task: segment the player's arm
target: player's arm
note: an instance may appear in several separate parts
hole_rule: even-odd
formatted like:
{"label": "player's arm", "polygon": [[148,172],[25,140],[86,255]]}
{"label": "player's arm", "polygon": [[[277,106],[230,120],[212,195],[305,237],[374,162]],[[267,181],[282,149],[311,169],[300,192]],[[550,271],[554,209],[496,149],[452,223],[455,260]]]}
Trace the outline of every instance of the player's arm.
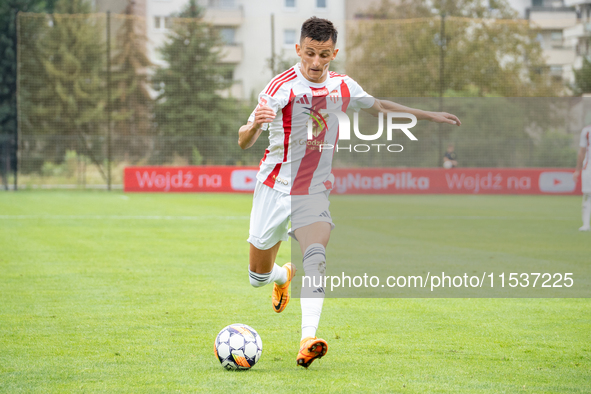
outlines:
{"label": "player's arm", "polygon": [[271,123],[275,117],[275,113],[268,105],[261,105],[255,111],[255,116],[254,121],[250,121],[246,124],[240,127],[239,132],[238,144],[243,149],[248,149],[256,142],[262,131],[262,126],[266,123]]}
{"label": "player's arm", "polygon": [[577,163],[575,171],[573,174],[573,179],[576,183],[577,182],[580,175],[586,151],[586,148],[582,147],[579,150],[577,159]]}
{"label": "player's arm", "polygon": [[376,116],[381,112],[383,113],[394,112],[403,112],[412,114],[419,120],[426,120],[438,123],[446,123],[460,126],[461,122],[455,115],[443,112],[433,112],[407,107],[391,101],[375,99],[374,105],[371,107],[364,110]]}

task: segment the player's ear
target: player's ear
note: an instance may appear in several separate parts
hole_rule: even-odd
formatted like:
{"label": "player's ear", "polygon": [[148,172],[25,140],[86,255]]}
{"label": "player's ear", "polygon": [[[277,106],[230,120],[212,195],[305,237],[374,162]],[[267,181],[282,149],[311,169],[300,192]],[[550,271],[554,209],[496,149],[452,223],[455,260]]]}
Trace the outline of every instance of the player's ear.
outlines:
{"label": "player's ear", "polygon": [[337,49],[336,47],[333,53],[331,61],[332,60],[334,60],[336,58],[337,54],[339,51],[338,47]]}
{"label": "player's ear", "polygon": [[296,43],[295,45],[296,51],[297,56],[300,57],[301,57],[301,47],[300,45]]}

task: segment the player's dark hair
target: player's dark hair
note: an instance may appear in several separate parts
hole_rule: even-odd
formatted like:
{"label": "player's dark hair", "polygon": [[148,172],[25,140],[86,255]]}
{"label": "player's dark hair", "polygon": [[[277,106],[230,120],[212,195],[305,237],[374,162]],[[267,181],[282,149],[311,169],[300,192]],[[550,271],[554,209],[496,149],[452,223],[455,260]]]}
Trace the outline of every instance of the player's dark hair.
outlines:
{"label": "player's dark hair", "polygon": [[305,21],[302,26],[301,30],[301,34],[300,41],[304,40],[307,36],[313,40],[321,42],[325,42],[331,39],[336,45],[338,32],[331,21],[313,16]]}

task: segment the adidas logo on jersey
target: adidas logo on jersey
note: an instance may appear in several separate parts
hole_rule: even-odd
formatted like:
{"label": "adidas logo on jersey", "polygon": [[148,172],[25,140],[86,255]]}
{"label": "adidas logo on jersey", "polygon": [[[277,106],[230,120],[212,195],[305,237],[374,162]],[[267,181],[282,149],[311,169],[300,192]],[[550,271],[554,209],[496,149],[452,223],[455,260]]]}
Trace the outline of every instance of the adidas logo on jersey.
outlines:
{"label": "adidas logo on jersey", "polygon": [[298,104],[310,104],[310,101],[309,101],[307,96],[303,96],[303,97],[295,102]]}

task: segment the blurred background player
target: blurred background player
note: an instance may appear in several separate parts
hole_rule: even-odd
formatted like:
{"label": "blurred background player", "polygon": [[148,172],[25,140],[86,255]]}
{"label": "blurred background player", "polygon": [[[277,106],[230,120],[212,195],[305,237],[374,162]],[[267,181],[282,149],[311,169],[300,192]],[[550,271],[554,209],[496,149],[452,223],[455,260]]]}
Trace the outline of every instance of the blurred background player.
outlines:
{"label": "blurred background player", "polygon": [[455,152],[455,148],[453,144],[449,144],[447,148],[447,150],[444,155],[444,158],[443,167],[447,169],[453,168],[457,167],[458,163],[457,162],[457,156]]}
{"label": "blurred background player", "polygon": [[[378,100],[369,95],[350,77],[329,71],[330,62],[334,60],[339,50],[335,48],[338,32],[329,20],[312,17],[302,24],[300,42],[294,46],[300,62],[274,78],[259,95],[258,104],[245,125],[239,129],[239,145],[244,150],[253,145],[263,130],[269,130],[269,145],[260,164],[253,200],[248,241],[250,245],[249,264],[250,283],[257,288],[273,282],[272,305],[275,312],[283,312],[289,301],[289,286],[296,270],[290,262],[281,267],[275,261],[281,242],[288,240],[288,235],[298,241],[302,252],[305,276],[312,279],[311,286],[303,286],[300,300],[302,313],[302,333],[299,352],[296,359],[297,365],[307,368],[315,360],[325,355],[328,348],[327,342],[316,335],[325,295],[322,283],[325,274],[327,245],[334,225],[330,214],[328,197],[334,178],[331,173],[333,150],[319,149],[319,145],[326,144],[336,145],[339,127],[335,117],[321,116],[320,110],[335,106],[344,112],[348,108],[356,111],[363,109],[376,116],[381,112],[402,112],[414,114],[417,119],[460,125],[459,118],[448,113],[430,112],[409,108],[389,101]],[[313,129],[313,140],[308,140],[307,123],[311,118],[320,120]],[[288,229],[290,219],[292,228]]]}
{"label": "blurred background player", "polygon": [[580,148],[578,153],[576,170],[573,174],[574,181],[577,182],[580,175],[581,177],[583,198],[582,207],[582,216],[583,226],[579,228],[579,231],[590,231],[591,229],[590,225],[591,215],[591,165],[589,165],[589,154],[591,135],[591,126],[586,126],[582,131],[580,137]]}

